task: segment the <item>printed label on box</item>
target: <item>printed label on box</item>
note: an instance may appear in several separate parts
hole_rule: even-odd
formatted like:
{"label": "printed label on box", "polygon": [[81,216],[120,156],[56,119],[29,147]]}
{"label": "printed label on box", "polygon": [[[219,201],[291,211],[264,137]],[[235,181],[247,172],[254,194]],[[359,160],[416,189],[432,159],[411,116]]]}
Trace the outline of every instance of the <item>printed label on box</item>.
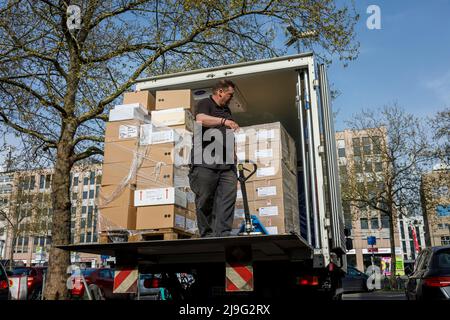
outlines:
{"label": "printed label on box", "polygon": [[273,158],[273,150],[271,149],[264,149],[256,151],[255,152],[255,157],[256,159],[261,158]]}
{"label": "printed label on box", "polygon": [[186,229],[190,231],[196,231],[197,229],[196,221],[188,218],[186,220]]}
{"label": "printed label on box", "polygon": [[172,204],[176,204],[186,208],[187,204],[186,193],[174,188],[154,188],[152,189],[136,190],[134,202],[135,206],[155,205]]}
{"label": "printed label on box", "polygon": [[275,175],[275,167],[269,167],[265,168],[261,168],[257,169],[257,174],[256,172],[257,177],[260,177],[271,176]]}
{"label": "printed label on box", "polygon": [[273,216],[278,215],[278,206],[270,206],[268,207],[260,207],[258,211],[260,216]]}
{"label": "printed label on box", "polygon": [[245,215],[244,210],[245,209],[235,209],[234,214],[235,217],[238,218],[244,218]]}
{"label": "printed label on box", "polygon": [[268,130],[266,129],[259,129],[257,133],[257,141],[264,140],[274,139],[275,137],[275,129]]}
{"label": "printed label on box", "polygon": [[138,126],[125,125],[121,125],[119,128],[119,139],[124,139],[133,138],[138,136]]}
{"label": "printed label on box", "polygon": [[154,131],[151,136],[151,144],[160,144],[164,143],[173,142],[175,141],[175,131],[170,129],[169,130],[155,131],[157,132]]}
{"label": "printed label on box", "polygon": [[271,226],[273,227],[265,227],[266,231],[267,229],[268,234],[273,235],[277,235],[278,233],[278,228],[275,226]]}
{"label": "printed label on box", "polygon": [[258,197],[273,196],[275,196],[277,193],[276,186],[271,186],[269,187],[263,187],[257,188],[257,193]]}
{"label": "printed label on box", "polygon": [[175,218],[175,226],[178,227],[183,228],[184,230],[185,226],[185,217],[183,216],[177,215],[176,213]]}

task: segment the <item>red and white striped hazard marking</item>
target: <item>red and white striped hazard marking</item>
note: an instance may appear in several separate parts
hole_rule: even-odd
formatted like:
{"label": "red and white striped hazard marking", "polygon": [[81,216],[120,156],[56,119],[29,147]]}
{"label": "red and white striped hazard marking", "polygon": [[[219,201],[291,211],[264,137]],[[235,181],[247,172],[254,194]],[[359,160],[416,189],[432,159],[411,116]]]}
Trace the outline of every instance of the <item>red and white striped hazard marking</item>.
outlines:
{"label": "red and white striped hazard marking", "polygon": [[232,263],[226,263],[226,292],[252,291],[254,290],[253,275],[253,269],[252,265],[248,264]]}
{"label": "red and white striped hazard marking", "polygon": [[136,293],[137,291],[138,273],[138,269],[120,269],[116,270],[115,269],[114,280],[113,293]]}

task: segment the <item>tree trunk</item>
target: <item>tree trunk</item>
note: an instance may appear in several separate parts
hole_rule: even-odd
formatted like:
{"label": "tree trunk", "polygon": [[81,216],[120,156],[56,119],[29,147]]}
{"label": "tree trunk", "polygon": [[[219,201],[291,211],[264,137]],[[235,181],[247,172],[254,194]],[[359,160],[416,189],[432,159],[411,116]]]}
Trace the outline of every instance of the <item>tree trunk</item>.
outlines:
{"label": "tree trunk", "polygon": [[67,299],[68,293],[66,282],[68,277],[67,272],[67,268],[70,264],[70,252],[56,248],[57,245],[66,245],[70,243],[70,205],[70,173],[73,163],[71,159],[71,142],[73,141],[74,131],[67,127],[63,131],[61,139],[58,145],[57,154],[54,171],[52,185],[52,204],[53,208],[52,227],[52,244],[49,255],[49,270],[47,277],[44,295],[45,299],[56,300]]}
{"label": "tree trunk", "polygon": [[17,234],[14,233],[14,230],[11,239],[11,244],[9,254],[9,266],[8,268],[11,272],[13,268],[14,251],[17,240]]}
{"label": "tree trunk", "polygon": [[396,260],[395,239],[395,228],[393,206],[392,204],[389,204],[389,213],[390,211],[389,220],[389,227],[390,239],[391,259],[390,268],[391,272],[390,279],[391,288],[396,288]]}

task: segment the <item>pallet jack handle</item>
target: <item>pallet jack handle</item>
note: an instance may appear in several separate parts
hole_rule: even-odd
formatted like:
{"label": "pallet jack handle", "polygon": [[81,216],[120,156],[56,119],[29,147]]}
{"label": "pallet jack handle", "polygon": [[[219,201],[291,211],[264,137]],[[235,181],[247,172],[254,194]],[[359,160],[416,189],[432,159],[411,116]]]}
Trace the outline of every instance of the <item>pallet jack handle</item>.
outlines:
{"label": "pallet jack handle", "polygon": [[[237,164],[237,168],[239,173],[238,178],[240,184],[242,195],[244,207],[245,227],[245,232],[248,234],[252,233],[254,230],[251,218],[250,213],[246,188],[245,183],[248,179],[256,173],[257,169],[257,165],[249,160],[244,161]],[[253,165],[253,171],[243,166],[247,163]],[[251,173],[247,176],[245,176],[244,170]]]}

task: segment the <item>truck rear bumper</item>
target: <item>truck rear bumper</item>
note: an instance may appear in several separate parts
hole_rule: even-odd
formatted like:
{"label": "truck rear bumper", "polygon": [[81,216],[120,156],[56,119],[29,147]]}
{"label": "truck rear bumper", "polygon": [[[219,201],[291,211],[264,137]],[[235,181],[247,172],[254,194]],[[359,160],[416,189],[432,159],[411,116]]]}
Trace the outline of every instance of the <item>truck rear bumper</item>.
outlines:
{"label": "truck rear bumper", "polygon": [[274,235],[240,236],[209,238],[204,238],[169,240],[159,240],[136,242],[131,242],[100,244],[88,244],[57,246],[58,248],[69,251],[80,252],[126,258],[138,261],[145,261],[160,265],[212,263],[219,262],[225,262],[225,253],[227,249],[231,247],[242,246],[250,247],[252,252],[252,262],[265,261],[301,261],[312,259],[313,253],[313,248],[302,238],[294,234],[289,235]]}

